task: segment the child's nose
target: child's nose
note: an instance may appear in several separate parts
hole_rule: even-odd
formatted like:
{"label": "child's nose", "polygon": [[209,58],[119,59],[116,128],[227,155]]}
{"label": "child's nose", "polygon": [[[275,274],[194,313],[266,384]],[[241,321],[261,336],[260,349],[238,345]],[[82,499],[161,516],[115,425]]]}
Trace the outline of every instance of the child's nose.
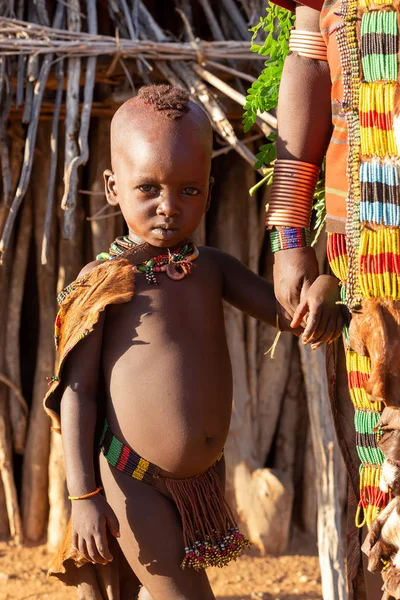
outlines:
{"label": "child's nose", "polygon": [[179,208],[177,200],[173,194],[165,194],[162,198],[158,206],[157,211],[158,215],[170,217],[174,216],[179,213]]}

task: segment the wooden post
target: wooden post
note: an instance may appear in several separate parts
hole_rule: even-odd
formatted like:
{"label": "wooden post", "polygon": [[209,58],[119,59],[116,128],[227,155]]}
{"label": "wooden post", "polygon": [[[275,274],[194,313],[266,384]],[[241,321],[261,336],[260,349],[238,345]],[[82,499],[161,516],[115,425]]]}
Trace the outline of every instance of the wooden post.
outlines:
{"label": "wooden post", "polygon": [[33,208],[39,303],[39,334],[37,354],[37,363],[34,381],[34,389],[23,469],[22,504],[23,508],[24,531],[28,539],[38,542],[45,533],[48,515],[48,470],[50,446],[50,422],[43,409],[42,402],[48,387],[46,378],[54,373],[54,344],[53,325],[56,313],[55,286],[55,253],[51,247],[54,240],[50,241],[49,259],[46,265],[41,265],[41,249],[46,210],[47,189],[43,184],[42,173],[49,173],[50,154],[47,150],[49,145],[51,126],[49,122],[42,123],[39,131],[36,169],[33,170],[31,184],[32,197],[34,202]]}
{"label": "wooden post", "polygon": [[[110,141],[110,119],[97,119],[92,127],[91,136],[91,159],[88,165],[89,179],[89,183],[88,188],[91,193],[89,201],[91,218],[106,204],[106,198],[104,192],[104,187],[103,172],[111,166],[109,151]],[[111,242],[113,241],[115,233],[115,216],[105,219],[90,221],[92,236],[92,261],[101,251],[107,251]]]}
{"label": "wooden post", "polygon": [[341,537],[341,522],[340,507],[338,497],[338,479],[337,470],[334,459],[335,433],[329,402],[325,352],[325,348],[320,348],[314,351],[310,347],[303,344],[300,339],[299,345],[305,380],[315,461],[315,482],[317,494],[318,510],[318,544],[323,596],[323,600],[343,600],[347,598],[343,549],[343,545]]}

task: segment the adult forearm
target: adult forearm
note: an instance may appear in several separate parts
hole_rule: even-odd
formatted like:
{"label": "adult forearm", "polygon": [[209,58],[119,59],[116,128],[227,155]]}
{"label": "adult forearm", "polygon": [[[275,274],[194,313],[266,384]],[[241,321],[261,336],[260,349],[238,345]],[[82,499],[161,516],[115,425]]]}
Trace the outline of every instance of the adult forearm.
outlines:
{"label": "adult forearm", "polygon": [[332,132],[330,91],[331,87],[329,68],[326,62],[303,57],[295,53],[288,55],[285,62],[280,90],[278,108],[278,124],[277,155],[278,159],[296,159],[315,164],[320,165],[326,152]]}
{"label": "adult forearm", "polygon": [[94,436],[97,411],[96,401],[90,395],[84,396],[67,387],[61,402],[61,424],[67,484],[70,495],[77,496],[91,492],[97,487],[95,477],[93,455]]}

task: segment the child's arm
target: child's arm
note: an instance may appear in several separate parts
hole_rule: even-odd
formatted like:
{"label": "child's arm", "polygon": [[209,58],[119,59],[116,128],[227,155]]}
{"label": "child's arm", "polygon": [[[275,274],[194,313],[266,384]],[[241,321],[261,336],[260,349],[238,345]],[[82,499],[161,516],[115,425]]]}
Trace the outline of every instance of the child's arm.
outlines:
{"label": "child's arm", "polygon": [[279,325],[283,329],[292,331],[293,333],[300,334],[303,330],[302,326],[296,329],[290,329],[290,319],[284,309],[277,303],[272,284],[261,277],[257,275],[235,258],[228,254],[219,250],[213,248],[207,247],[207,251],[210,255],[210,259],[220,267],[223,281],[223,288],[222,293],[225,300],[240,310],[259,320],[267,323],[275,327]]}
{"label": "child's arm", "polygon": [[[71,496],[80,496],[94,491],[99,486],[95,479],[93,455],[94,449],[94,439],[97,411],[98,375],[101,368],[101,348],[105,315],[103,311],[93,332],[79,342],[67,358],[63,373],[63,383],[64,391],[61,402],[61,427],[68,489]],[[102,494],[100,493],[90,498],[72,501],[72,543],[87,560],[104,564],[113,559],[108,546],[106,531],[106,523],[114,536],[118,536],[119,525],[116,517]]]}
{"label": "child's arm", "polygon": [[276,301],[272,284],[252,272],[239,261],[226,253],[212,249],[208,249],[215,253],[215,258],[220,264],[223,275],[223,297],[231,304],[250,315],[273,326],[277,326],[277,315],[279,319],[279,324],[282,329],[288,330],[299,335],[303,330],[301,325],[304,317],[309,313],[307,317],[307,343],[325,342],[335,339],[339,335],[343,325],[340,307],[336,303],[339,298],[338,282],[335,278],[325,275],[318,278],[310,288],[295,314],[293,320],[288,319],[286,314]]}

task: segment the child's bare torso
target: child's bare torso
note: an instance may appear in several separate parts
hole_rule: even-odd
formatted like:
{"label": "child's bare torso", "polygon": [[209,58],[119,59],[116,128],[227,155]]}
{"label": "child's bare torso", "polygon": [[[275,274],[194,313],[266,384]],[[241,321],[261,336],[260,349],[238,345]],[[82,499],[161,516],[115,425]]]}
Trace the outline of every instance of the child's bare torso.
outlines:
{"label": "child's bare torso", "polygon": [[170,280],[165,273],[156,274],[159,285],[148,284],[143,274],[136,274],[134,301],[127,304],[108,307],[103,336],[102,362],[107,392],[106,415],[112,431],[143,457],[159,466],[166,476],[180,478],[190,477],[204,471],[215,462],[223,448],[229,429],[232,401],[232,375],[224,325],[222,301],[222,275],[206,248],[202,248],[191,274],[179,281]]}

